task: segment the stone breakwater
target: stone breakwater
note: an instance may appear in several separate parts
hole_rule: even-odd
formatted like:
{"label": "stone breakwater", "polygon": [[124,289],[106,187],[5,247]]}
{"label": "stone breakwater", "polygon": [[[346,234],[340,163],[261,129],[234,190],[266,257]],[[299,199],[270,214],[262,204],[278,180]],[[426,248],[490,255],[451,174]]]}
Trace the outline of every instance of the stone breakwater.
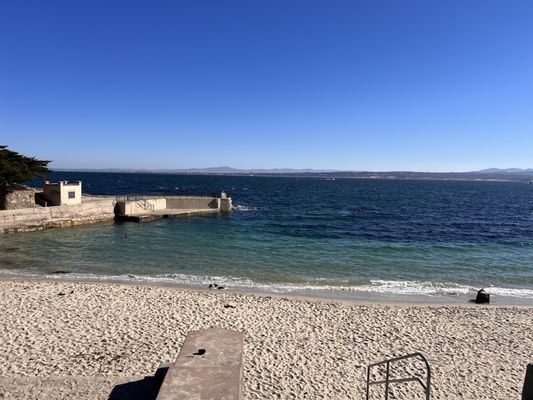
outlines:
{"label": "stone breakwater", "polygon": [[36,194],[41,192],[40,190],[31,188],[29,189],[16,187],[8,191],[0,190],[0,210],[9,210],[31,208],[40,207],[36,202]]}
{"label": "stone breakwater", "polygon": [[231,198],[204,197],[198,196],[168,196],[157,198],[148,197],[137,200],[117,201],[115,197],[94,197],[88,196],[83,199],[81,204],[4,210],[0,210],[0,234],[7,233],[41,230],[51,228],[62,228],[86,224],[109,221],[121,216],[137,216],[159,218],[169,215],[194,215],[212,212],[226,212],[232,209]]}
{"label": "stone breakwater", "polygon": [[85,202],[80,205],[71,206],[41,207],[10,210],[0,210],[0,233],[6,233],[41,230],[51,228],[62,228],[85,224],[108,221],[115,219],[115,213],[114,211],[115,203],[114,199],[103,199],[99,200],[92,200]]}

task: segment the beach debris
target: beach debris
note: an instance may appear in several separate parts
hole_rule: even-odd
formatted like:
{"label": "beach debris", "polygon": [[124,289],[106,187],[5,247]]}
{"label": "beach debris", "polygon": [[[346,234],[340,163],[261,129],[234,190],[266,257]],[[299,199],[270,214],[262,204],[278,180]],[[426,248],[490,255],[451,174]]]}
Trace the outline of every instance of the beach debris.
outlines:
{"label": "beach debris", "polygon": [[203,356],[206,352],[206,350],[202,348],[201,348],[197,350],[198,351],[192,354],[194,356]]}
{"label": "beach debris", "polygon": [[65,296],[65,293],[64,292],[60,292],[59,291],[58,296]]}
{"label": "beach debris", "polygon": [[236,308],[234,305],[230,304],[226,304],[225,303],[224,308]]}
{"label": "beach debris", "polygon": [[217,284],[215,283],[211,284],[209,284],[208,288],[211,289],[216,289],[221,290],[225,289],[225,287]]}
{"label": "beach debris", "polygon": [[476,304],[490,303],[490,294],[484,290],[484,287],[477,292],[477,295],[475,301]]}

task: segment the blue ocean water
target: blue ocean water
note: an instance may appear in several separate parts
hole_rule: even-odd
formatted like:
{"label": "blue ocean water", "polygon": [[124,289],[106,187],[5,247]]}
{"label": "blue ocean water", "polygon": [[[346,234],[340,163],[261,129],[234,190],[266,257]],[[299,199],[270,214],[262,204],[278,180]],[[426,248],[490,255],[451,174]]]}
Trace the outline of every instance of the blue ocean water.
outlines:
{"label": "blue ocean water", "polygon": [[162,220],[150,223],[105,223],[68,229],[14,234],[0,237],[0,268],[7,273],[54,276],[56,270],[69,271],[69,277],[149,281],[203,286],[214,281],[229,288],[304,293],[341,293],[345,297],[362,297],[374,295],[435,296],[467,295],[473,288],[488,287],[493,295],[519,299],[533,304],[533,185],[516,182],[496,182],[342,179],[250,176],[214,176],[154,174],[55,172],[49,179],[83,180],[85,193],[110,194],[154,193],[161,194],[207,194],[224,190],[232,194],[235,210],[228,214]]}

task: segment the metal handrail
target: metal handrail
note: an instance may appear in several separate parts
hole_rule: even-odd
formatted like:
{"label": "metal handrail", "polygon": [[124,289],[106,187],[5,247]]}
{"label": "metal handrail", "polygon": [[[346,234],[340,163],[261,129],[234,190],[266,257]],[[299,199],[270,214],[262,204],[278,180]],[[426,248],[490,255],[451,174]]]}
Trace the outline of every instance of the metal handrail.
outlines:
{"label": "metal handrail", "polygon": [[162,199],[166,197],[167,196],[161,195],[154,195],[146,194],[144,195],[116,195],[116,200],[119,201],[129,202],[131,201],[135,202],[139,201],[143,201],[151,199]]}
{"label": "metal handrail", "polygon": [[[368,365],[367,373],[366,400],[369,400],[369,389],[371,385],[378,385],[385,384],[385,400],[388,400],[389,392],[389,385],[393,383],[411,382],[414,381],[420,383],[424,390],[426,396],[426,400],[430,400],[431,369],[426,357],[421,352],[417,352],[406,355],[389,359]],[[390,379],[390,364],[397,361],[414,357],[418,357],[425,363],[427,379],[425,384],[419,377],[415,376],[408,377],[406,378]],[[386,376],[384,380],[374,381],[370,382],[370,373],[372,367],[380,366],[381,365],[386,365]]]}
{"label": "metal handrail", "polygon": [[[159,193],[157,194],[121,194],[110,196],[111,197],[115,197],[116,201],[127,202],[132,201],[136,201],[156,199],[161,199],[179,197],[191,197],[214,198],[219,198],[221,193],[203,194],[163,194]],[[231,198],[231,195],[226,191],[227,198]]]}

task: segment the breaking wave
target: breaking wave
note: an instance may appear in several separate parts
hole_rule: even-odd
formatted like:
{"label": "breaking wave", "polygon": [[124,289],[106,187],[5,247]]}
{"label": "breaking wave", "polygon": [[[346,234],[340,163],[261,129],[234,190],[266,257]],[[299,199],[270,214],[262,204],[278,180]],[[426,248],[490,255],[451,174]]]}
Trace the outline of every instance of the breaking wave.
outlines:
{"label": "breaking wave", "polygon": [[[179,274],[139,275],[135,274],[103,275],[88,273],[74,273],[41,275],[27,271],[17,271],[15,275],[61,280],[67,279],[106,282],[107,281],[132,282],[177,285],[199,287],[205,287],[211,284],[215,283],[228,289],[256,290],[275,293],[284,293],[312,291],[317,292],[348,292],[361,294],[368,293],[386,295],[413,296],[459,296],[474,295],[479,288],[448,282],[406,281],[384,280],[372,280],[367,284],[353,285],[332,281],[328,279],[318,279],[312,282],[300,283],[275,283],[257,282],[249,278],[228,276],[203,276]],[[522,288],[509,288],[489,286],[484,289],[493,296],[529,299],[533,299],[533,290]],[[15,274],[12,270],[0,270],[0,274]]]}
{"label": "breaking wave", "polygon": [[240,205],[236,205],[232,207],[234,208],[232,209],[239,211],[256,211],[259,209],[256,207]]}

